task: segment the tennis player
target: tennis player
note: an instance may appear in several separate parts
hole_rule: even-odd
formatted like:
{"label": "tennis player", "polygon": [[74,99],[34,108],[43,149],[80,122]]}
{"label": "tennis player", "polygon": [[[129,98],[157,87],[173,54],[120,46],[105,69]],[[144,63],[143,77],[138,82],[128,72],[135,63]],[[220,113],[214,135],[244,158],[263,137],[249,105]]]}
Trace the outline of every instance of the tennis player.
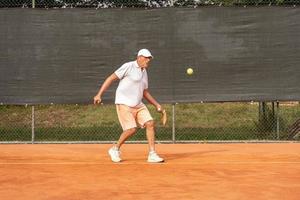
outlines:
{"label": "tennis player", "polygon": [[157,163],[165,160],[156,154],[155,147],[155,126],[154,121],[149,111],[142,101],[143,97],[150,103],[155,106],[159,113],[163,110],[162,106],[158,103],[150,93],[148,89],[148,81],[147,70],[153,57],[149,50],[145,49],[141,49],[138,53],[135,61],[128,62],[124,64],[108,77],[100,88],[98,93],[94,98],[94,104],[98,104],[101,103],[103,94],[113,82],[119,80],[119,84],[116,90],[115,101],[118,118],[123,130],[123,131],[116,145],[112,146],[108,152],[113,162],[121,162],[120,153],[120,149],[122,145],[128,138],[136,133],[138,127],[146,128],[146,133],[149,146],[149,152],[147,161]]}

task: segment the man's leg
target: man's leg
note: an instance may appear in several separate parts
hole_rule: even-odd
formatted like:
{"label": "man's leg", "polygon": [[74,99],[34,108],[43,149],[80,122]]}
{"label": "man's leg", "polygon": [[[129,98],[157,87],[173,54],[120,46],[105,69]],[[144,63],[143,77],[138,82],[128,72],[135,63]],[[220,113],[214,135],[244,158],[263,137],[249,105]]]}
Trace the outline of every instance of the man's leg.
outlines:
{"label": "man's leg", "polygon": [[136,128],[132,128],[130,129],[129,129],[123,132],[120,137],[117,144],[113,146],[108,150],[108,154],[109,154],[112,161],[115,162],[121,162],[122,159],[120,157],[120,149],[122,145],[126,140],[136,132]]}
{"label": "man's leg", "polygon": [[155,151],[155,132],[154,121],[152,120],[145,123],[146,132],[149,148],[149,152],[154,151]]}
{"label": "man's leg", "polygon": [[108,152],[111,157],[111,160],[114,162],[119,162],[123,159],[120,158],[120,148],[125,141],[132,135],[136,132],[136,128],[130,128],[132,129],[125,130],[121,135],[119,139],[117,144],[110,148]]}
{"label": "man's leg", "polygon": [[116,145],[117,148],[120,149],[122,145],[128,138],[134,134],[135,134],[137,129],[135,128],[130,128],[132,129],[125,130],[121,135]]}
{"label": "man's leg", "polygon": [[155,151],[155,129],[154,122],[155,121],[151,120],[145,123],[147,139],[148,139],[149,149],[148,162],[156,163],[161,162],[165,161],[164,160],[163,158],[159,157]]}
{"label": "man's leg", "polygon": [[117,104],[116,107],[117,112],[119,121],[121,126],[122,126],[123,131],[116,145],[114,146],[118,149],[120,148],[125,141],[137,131],[137,125],[135,119],[135,114],[134,112],[135,110],[125,105],[123,105]]}
{"label": "man's leg", "polygon": [[133,110],[128,107],[129,106],[123,105],[116,105],[117,112],[120,124],[121,124],[123,130],[124,130],[119,139],[117,143],[117,144],[110,148],[108,152],[113,162],[119,162],[121,161],[120,154],[120,149],[123,143],[131,136],[136,132],[136,124],[134,116]]}

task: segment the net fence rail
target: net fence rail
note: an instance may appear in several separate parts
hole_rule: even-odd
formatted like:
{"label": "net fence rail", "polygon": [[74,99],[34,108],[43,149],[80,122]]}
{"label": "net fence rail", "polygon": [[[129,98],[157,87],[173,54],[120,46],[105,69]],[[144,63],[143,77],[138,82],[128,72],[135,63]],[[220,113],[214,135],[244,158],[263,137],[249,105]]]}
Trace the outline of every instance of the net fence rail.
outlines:
{"label": "net fence rail", "polygon": [[[237,102],[233,103],[203,103],[167,104],[163,105],[168,113],[168,120],[166,126],[162,126],[160,122],[160,114],[156,112],[153,106],[147,105],[156,123],[156,137],[157,141],[166,142],[187,142],[202,141],[206,142],[211,141],[215,142],[246,141],[300,141],[300,106],[299,102],[290,103],[268,102]],[[80,143],[111,143],[117,141],[122,131],[118,121],[115,105],[105,105],[101,106],[87,105],[40,105],[30,106],[0,105],[0,143],[67,143],[71,142]],[[135,135],[129,139],[129,142],[146,142],[146,136],[145,129],[139,129]]]}
{"label": "net fence rail", "polygon": [[0,7],[4,8],[11,7],[34,8],[85,8],[83,7],[92,8],[122,8],[126,7],[145,8],[152,8],[175,7],[194,7],[210,5],[225,6],[232,6],[263,5],[300,5],[300,0],[2,0],[0,3]]}

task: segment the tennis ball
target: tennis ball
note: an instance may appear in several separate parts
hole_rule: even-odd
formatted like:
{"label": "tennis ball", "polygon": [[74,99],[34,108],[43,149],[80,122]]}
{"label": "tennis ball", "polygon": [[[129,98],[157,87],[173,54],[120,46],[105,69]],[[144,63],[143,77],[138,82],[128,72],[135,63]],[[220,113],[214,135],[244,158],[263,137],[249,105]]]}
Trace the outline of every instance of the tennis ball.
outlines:
{"label": "tennis ball", "polygon": [[193,73],[193,69],[192,68],[188,68],[186,72],[188,75],[192,75]]}

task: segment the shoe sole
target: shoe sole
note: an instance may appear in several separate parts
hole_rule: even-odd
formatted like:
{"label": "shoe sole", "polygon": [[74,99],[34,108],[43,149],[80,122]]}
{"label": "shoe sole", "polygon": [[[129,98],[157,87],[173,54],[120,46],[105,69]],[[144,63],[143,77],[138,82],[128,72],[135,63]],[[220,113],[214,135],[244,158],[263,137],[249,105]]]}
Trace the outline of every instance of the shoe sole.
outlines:
{"label": "shoe sole", "polygon": [[164,161],[165,160],[159,161],[147,160],[147,162],[152,163],[163,163]]}

